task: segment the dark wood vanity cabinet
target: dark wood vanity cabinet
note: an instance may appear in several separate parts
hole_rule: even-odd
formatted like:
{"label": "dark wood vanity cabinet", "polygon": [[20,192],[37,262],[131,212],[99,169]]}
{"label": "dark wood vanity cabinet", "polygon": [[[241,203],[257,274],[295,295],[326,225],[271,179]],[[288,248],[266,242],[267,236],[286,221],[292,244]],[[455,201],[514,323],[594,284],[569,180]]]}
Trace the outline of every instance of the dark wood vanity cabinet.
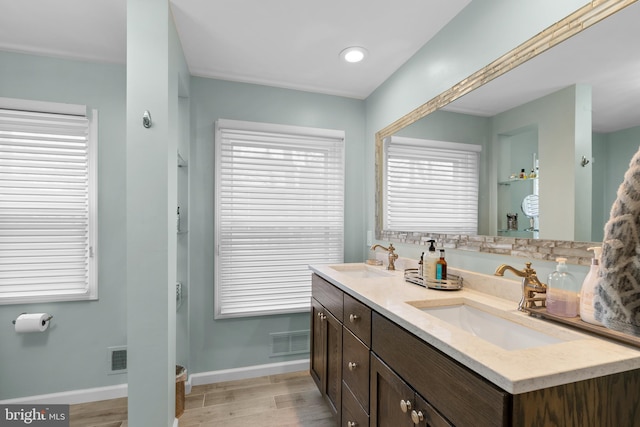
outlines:
{"label": "dark wood vanity cabinet", "polygon": [[[380,337],[375,338],[373,319],[378,315],[372,312],[371,308],[337,288],[317,275],[313,275],[312,281],[311,340],[311,374],[321,392],[329,402],[339,424],[345,427],[366,426],[416,426],[443,427],[452,425],[421,396],[408,385],[371,351],[372,342],[380,342]],[[401,401],[406,401],[409,406],[405,406],[406,412],[402,412]],[[400,385],[404,385],[406,389],[399,393]],[[341,363],[341,368],[335,368],[337,362]],[[392,343],[401,351],[402,347]],[[341,387],[341,391],[337,392],[337,387]],[[339,334],[337,328],[342,328]]]}
{"label": "dark wood vanity cabinet", "polygon": [[553,425],[568,427],[640,427],[640,369],[603,376],[519,394],[510,394],[487,380],[318,276],[313,274],[311,328],[311,374],[336,414],[337,424],[347,427],[397,427],[418,425],[422,427],[471,426],[527,427]]}
{"label": "dark wood vanity cabinet", "polygon": [[311,323],[312,336],[311,341],[310,373],[318,388],[325,397],[338,420],[341,410],[342,378],[341,374],[342,366],[342,324],[330,311],[314,298],[312,298]]}
{"label": "dark wood vanity cabinet", "polygon": [[[510,394],[477,375],[426,343],[377,313],[372,314],[372,350],[396,375],[409,383],[411,387],[423,401],[423,417],[433,421],[426,425],[491,426],[505,426],[509,424],[509,414]],[[372,370],[371,402],[375,401],[373,372]],[[398,407],[402,403],[398,399],[394,404]],[[411,408],[417,408],[415,401]],[[392,424],[375,424],[379,426]]]}

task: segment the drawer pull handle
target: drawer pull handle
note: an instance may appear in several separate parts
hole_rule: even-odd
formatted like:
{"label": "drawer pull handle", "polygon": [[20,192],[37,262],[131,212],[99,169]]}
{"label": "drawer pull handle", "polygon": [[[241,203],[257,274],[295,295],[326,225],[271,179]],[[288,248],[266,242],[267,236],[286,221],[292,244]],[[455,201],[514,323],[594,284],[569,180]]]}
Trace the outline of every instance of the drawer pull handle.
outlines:
{"label": "drawer pull handle", "polygon": [[407,413],[410,409],[411,411],[411,402],[408,400],[401,400],[400,402],[400,406],[403,413]]}
{"label": "drawer pull handle", "polygon": [[349,319],[351,323],[355,323],[356,321],[360,319],[360,316],[354,314],[350,314]]}
{"label": "drawer pull handle", "polygon": [[359,365],[355,362],[349,362],[348,365],[348,367],[350,371],[354,371],[357,367]]}
{"label": "drawer pull handle", "polygon": [[347,423],[347,427],[355,427],[357,426],[357,422],[353,421],[348,421]]}
{"label": "drawer pull handle", "polygon": [[414,424],[418,425],[421,421],[424,421],[424,416],[422,412],[422,411],[415,412],[417,411],[413,410],[411,414],[411,418]]}

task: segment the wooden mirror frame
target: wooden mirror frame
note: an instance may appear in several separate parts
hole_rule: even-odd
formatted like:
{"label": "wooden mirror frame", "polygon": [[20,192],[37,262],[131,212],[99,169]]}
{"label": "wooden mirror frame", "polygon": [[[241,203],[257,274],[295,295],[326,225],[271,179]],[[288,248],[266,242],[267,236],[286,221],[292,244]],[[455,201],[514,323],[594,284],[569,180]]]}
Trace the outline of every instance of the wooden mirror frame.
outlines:
{"label": "wooden mirror frame", "polygon": [[587,248],[601,243],[533,239],[495,236],[438,234],[408,231],[391,231],[383,229],[382,191],[384,187],[382,167],[383,157],[383,140],[468,93],[500,76],[571,37],[627,7],[639,0],[594,0],[546,29],[481,69],[379,131],[375,135],[375,171],[376,179],[375,212],[376,239],[400,243],[423,245],[430,239],[434,239],[444,248],[514,256],[551,261],[560,256],[567,258],[567,262],[572,264],[589,265],[592,255]]}

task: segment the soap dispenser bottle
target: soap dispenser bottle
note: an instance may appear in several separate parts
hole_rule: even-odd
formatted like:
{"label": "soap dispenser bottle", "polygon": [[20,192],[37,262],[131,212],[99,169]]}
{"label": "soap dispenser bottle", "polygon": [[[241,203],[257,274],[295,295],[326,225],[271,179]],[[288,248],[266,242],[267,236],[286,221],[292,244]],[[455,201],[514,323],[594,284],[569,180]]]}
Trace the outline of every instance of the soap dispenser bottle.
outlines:
{"label": "soap dispenser bottle", "polygon": [[590,269],[582,285],[580,296],[580,304],[579,313],[582,320],[589,323],[602,326],[602,323],[595,319],[594,298],[598,280],[599,270],[599,262],[602,249],[601,247],[591,247],[587,249],[594,251],[594,255],[592,259]]}
{"label": "soap dispenser bottle", "polygon": [[447,278],[447,263],[445,259],[445,251],[446,250],[442,249],[440,251],[440,255],[439,259],[436,263],[436,280],[446,280]]}
{"label": "soap dispenser bottle", "polygon": [[566,263],[566,258],[557,258],[556,260],[558,263],[555,271],[548,276],[548,280],[546,296],[546,306],[549,313],[564,317],[576,317],[578,314],[578,304],[577,283],[575,278],[568,271]]}
{"label": "soap dispenser bottle", "polygon": [[427,257],[423,265],[424,271],[424,275],[425,279],[430,280],[436,280],[436,263],[438,262],[439,258],[436,252],[435,244],[435,240],[429,240],[430,244],[428,251]]}

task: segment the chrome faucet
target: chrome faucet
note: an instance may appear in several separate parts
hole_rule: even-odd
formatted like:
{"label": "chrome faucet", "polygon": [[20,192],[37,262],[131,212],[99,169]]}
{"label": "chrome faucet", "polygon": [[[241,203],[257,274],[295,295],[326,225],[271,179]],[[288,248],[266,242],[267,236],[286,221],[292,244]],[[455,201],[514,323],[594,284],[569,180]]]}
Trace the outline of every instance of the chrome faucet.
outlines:
{"label": "chrome faucet", "polygon": [[[538,294],[546,294],[547,286],[539,281],[535,270],[531,268],[531,262],[526,262],[524,270],[518,270],[508,265],[504,264],[500,265],[496,270],[494,274],[497,276],[504,276],[505,271],[510,271],[519,277],[522,277],[522,296],[517,309],[524,312],[528,308],[545,307],[546,295],[542,297],[535,295]],[[535,304],[538,300],[542,304],[540,305]]]}
{"label": "chrome faucet", "polygon": [[394,253],[395,248],[393,246],[391,242],[388,247],[385,247],[379,244],[374,244],[376,245],[371,246],[370,250],[375,251],[377,247],[383,249],[389,253],[388,256],[389,264],[388,262],[387,270],[395,270],[395,261],[398,257],[398,255]]}

